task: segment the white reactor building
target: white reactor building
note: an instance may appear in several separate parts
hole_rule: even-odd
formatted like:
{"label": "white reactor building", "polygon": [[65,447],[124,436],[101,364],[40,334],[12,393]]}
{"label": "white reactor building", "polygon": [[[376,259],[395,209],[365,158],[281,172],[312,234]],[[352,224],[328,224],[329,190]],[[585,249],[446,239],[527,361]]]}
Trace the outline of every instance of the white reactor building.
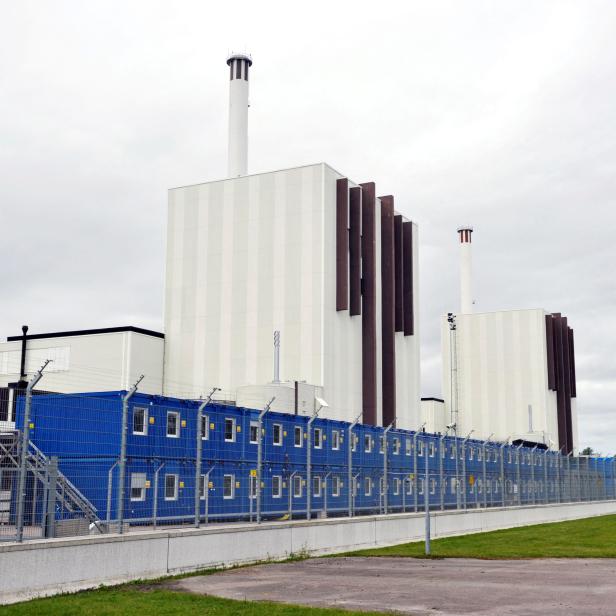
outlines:
{"label": "white reactor building", "polygon": [[576,389],[573,331],[561,313],[550,313],[542,309],[528,309],[473,313],[471,263],[472,227],[461,227],[458,231],[461,256],[461,298],[460,313],[443,316],[441,324],[442,346],[442,384],[444,396],[444,412],[441,417],[441,429],[451,425],[461,437],[471,432],[474,437],[484,439],[523,441],[567,453],[578,450],[577,417],[575,405]]}
{"label": "white reactor building", "polygon": [[[211,387],[220,387],[219,398],[257,408],[276,396],[272,409],[309,414],[323,405],[322,416],[349,421],[359,418],[367,424],[416,428],[419,417],[418,227],[395,210],[393,196],[378,196],[374,182],[358,184],[324,163],[251,175],[247,173],[247,123],[251,57],[235,53],[226,61],[230,68],[228,178],[172,189],[169,193],[165,311],[164,394],[192,397],[206,394]],[[278,332],[279,345],[273,347],[273,332]]]}

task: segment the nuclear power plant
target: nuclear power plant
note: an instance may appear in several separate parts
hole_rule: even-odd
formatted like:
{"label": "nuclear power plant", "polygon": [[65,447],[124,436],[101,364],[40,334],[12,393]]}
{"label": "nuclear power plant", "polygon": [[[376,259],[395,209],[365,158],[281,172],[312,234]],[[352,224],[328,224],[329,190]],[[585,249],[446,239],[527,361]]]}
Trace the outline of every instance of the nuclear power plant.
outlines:
{"label": "nuclear power plant", "polygon": [[253,62],[249,54],[231,54],[229,58],[228,177],[168,190],[164,333],[131,326],[32,334],[27,326],[0,345],[0,540],[128,532],[131,528],[230,522],[276,521],[425,511],[429,536],[431,511],[547,506],[616,497],[616,464],[613,458],[578,456],[574,335],[566,316],[540,308],[475,313],[472,270],[473,226],[460,226],[455,237],[460,249],[460,309],[429,317],[442,333],[442,394],[420,398],[419,237],[417,224],[405,216],[405,200],[377,187],[374,178],[352,178],[323,162],[250,175],[248,164],[248,101]]}

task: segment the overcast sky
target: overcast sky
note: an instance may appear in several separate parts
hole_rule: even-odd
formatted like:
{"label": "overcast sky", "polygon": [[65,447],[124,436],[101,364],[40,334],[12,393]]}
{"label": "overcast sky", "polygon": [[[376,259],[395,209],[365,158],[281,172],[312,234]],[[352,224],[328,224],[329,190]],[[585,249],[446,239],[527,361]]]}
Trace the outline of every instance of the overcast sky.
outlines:
{"label": "overcast sky", "polygon": [[357,182],[376,181],[378,194],[394,194],[397,208],[420,225],[422,394],[440,395],[439,315],[458,308],[457,225],[473,224],[476,310],[539,307],[566,314],[576,334],[580,443],[607,453],[616,451],[616,284],[616,3],[609,0],[548,1],[311,2],[25,1],[1,3],[0,14],[0,336],[18,334],[24,322],[35,332],[131,324],[162,330],[166,204],[167,188],[225,177],[226,161],[227,52],[247,49],[252,55],[249,171],[255,172],[325,161]]}

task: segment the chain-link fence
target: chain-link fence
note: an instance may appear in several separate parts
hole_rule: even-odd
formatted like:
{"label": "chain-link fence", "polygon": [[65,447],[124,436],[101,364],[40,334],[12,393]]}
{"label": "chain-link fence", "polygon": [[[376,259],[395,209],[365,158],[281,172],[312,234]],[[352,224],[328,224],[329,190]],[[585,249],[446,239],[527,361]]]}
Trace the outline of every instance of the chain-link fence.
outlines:
{"label": "chain-link fence", "polygon": [[612,499],[616,496],[615,458],[561,456],[558,452],[525,445],[489,442],[322,419],[235,407],[208,400],[194,401],[147,395],[136,391],[95,394],[33,394],[30,388],[15,399],[15,429],[0,434],[0,539],[9,540],[132,531],[174,525],[195,525],[236,521],[259,521],[391,513],[435,510],[517,506]]}

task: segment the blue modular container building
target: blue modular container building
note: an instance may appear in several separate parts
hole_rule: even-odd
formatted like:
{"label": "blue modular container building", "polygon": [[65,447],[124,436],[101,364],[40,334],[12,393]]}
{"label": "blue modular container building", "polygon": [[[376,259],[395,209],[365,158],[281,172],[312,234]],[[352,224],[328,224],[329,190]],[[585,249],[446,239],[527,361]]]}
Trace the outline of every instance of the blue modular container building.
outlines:
{"label": "blue modular container building", "polygon": [[[426,500],[432,509],[534,504],[572,500],[614,498],[616,483],[614,459],[564,457],[548,450],[395,429],[385,432],[384,428],[359,424],[352,427],[347,422],[270,412],[263,417],[260,510],[263,519],[306,515],[310,488],[310,512],[315,516],[377,513],[422,510]],[[254,520],[257,505],[259,410],[211,402],[198,414],[202,402],[136,393],[127,405],[124,519],[132,524],[158,524],[202,519],[215,520]],[[124,391],[99,393],[34,395],[29,423],[30,441],[46,460],[57,456],[60,473],[89,503],[100,521],[110,523],[118,517],[118,508]],[[35,513],[45,508],[36,501],[45,497],[29,486],[31,523],[41,522]],[[17,406],[16,426],[21,431],[25,420],[23,399]],[[197,474],[198,440],[201,446],[201,465]],[[60,506],[57,516],[66,515]]]}

